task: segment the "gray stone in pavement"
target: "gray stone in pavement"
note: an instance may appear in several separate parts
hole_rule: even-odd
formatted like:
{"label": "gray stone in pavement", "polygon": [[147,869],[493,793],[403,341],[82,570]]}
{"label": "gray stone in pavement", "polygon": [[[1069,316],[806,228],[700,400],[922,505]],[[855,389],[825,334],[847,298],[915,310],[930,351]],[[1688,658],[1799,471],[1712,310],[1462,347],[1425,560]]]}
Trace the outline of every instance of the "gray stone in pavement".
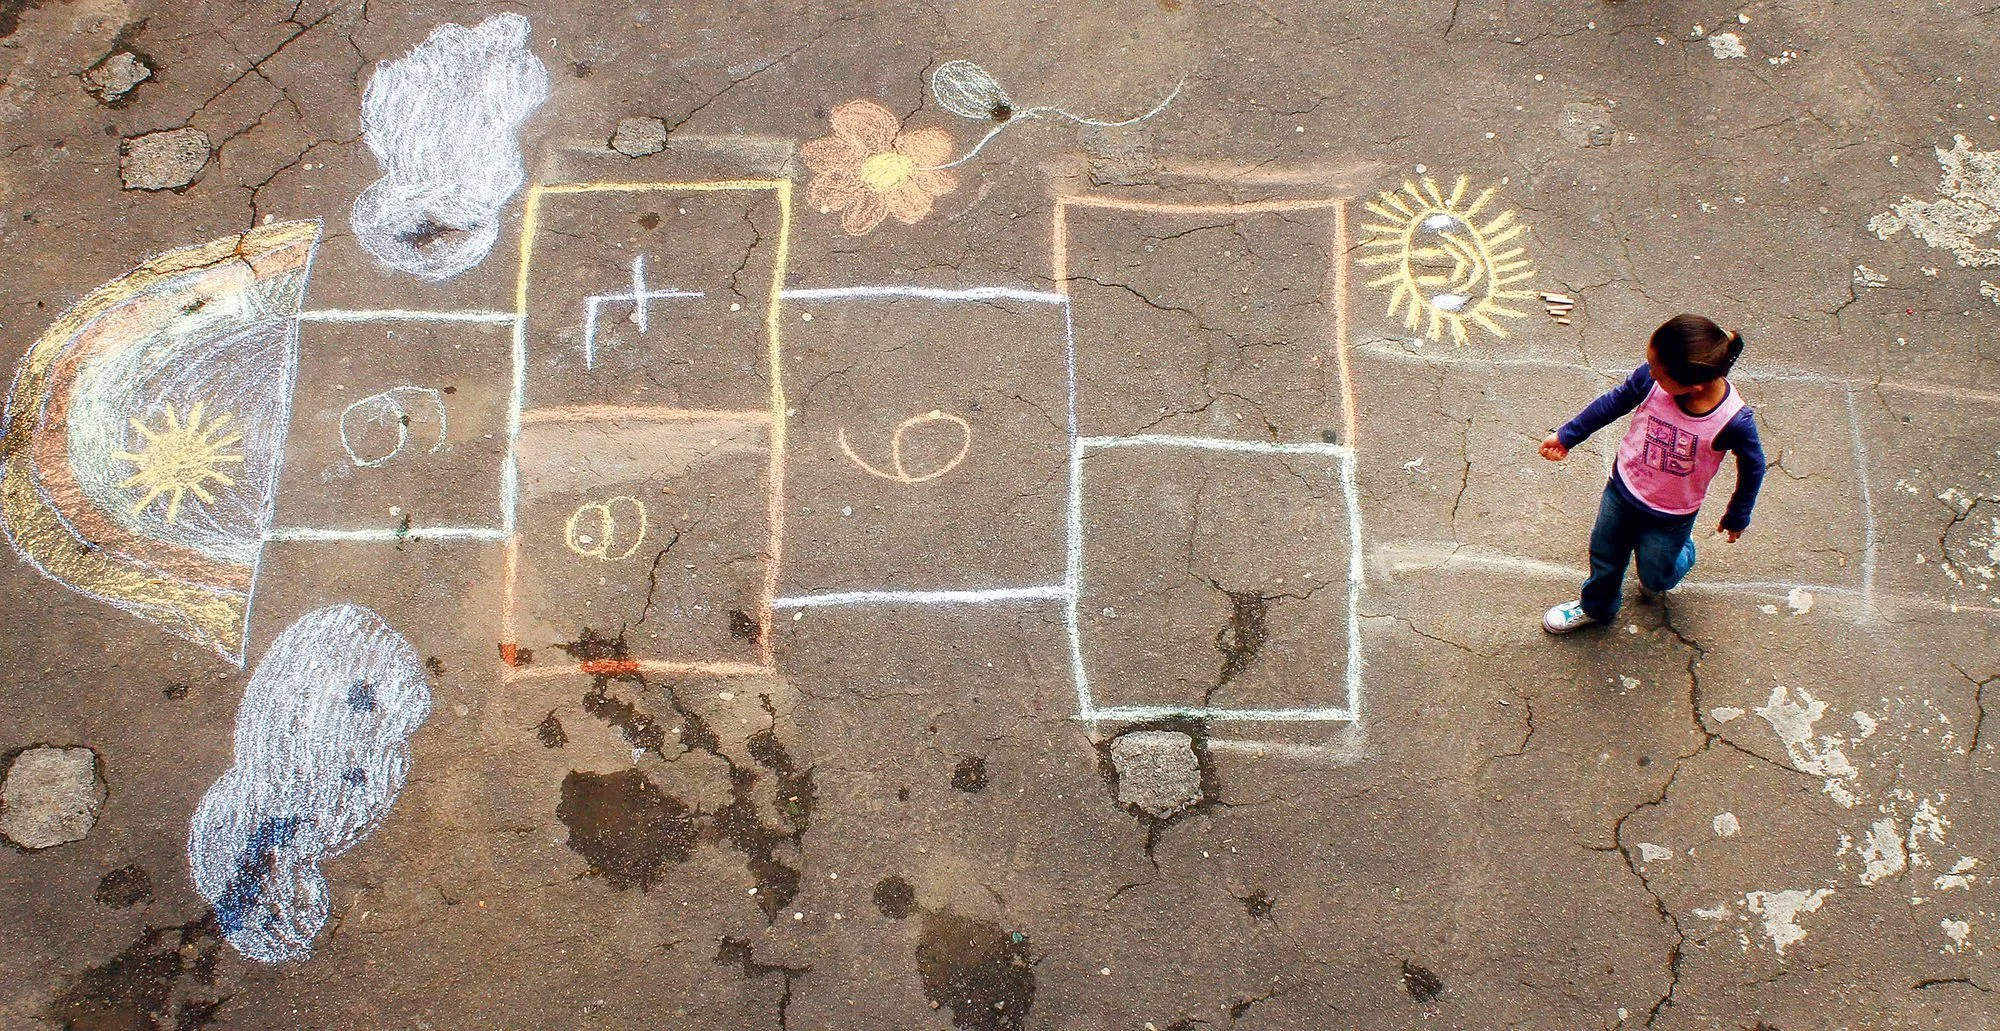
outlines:
{"label": "gray stone in pavement", "polygon": [[209,136],[198,129],[189,127],[147,134],[127,140],[120,166],[121,179],[125,189],[161,190],[178,188],[190,184],[212,156]]}
{"label": "gray stone in pavement", "polygon": [[630,117],[620,119],[609,145],[619,153],[634,157],[656,154],[664,150],[667,138],[666,124],[660,119],[648,117]]}
{"label": "gray stone in pavement", "polygon": [[1163,731],[1136,731],[1120,736],[1113,742],[1111,756],[1118,778],[1118,799],[1123,804],[1134,806],[1157,818],[1165,819],[1186,810],[1202,800],[1201,771],[1191,737],[1183,733]]}
{"label": "gray stone in pavement", "polygon": [[95,752],[88,748],[33,747],[19,754],[6,772],[4,785],[0,785],[0,832],[9,842],[28,849],[40,849],[82,839],[91,831],[107,792],[97,773]]}
{"label": "gray stone in pavement", "polygon": [[83,73],[84,87],[102,102],[110,104],[120,100],[153,74],[153,70],[134,54],[127,51],[121,51],[108,57]]}

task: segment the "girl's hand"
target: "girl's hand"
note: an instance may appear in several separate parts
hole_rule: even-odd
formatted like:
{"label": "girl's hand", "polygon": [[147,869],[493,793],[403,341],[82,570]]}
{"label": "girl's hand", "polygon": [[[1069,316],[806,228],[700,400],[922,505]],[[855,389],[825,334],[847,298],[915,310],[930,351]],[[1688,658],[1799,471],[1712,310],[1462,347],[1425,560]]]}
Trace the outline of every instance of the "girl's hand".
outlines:
{"label": "girl's hand", "polygon": [[1742,530],[1732,530],[1718,524],[1717,533],[1726,537],[1728,543],[1736,543],[1740,538],[1743,532]]}
{"label": "girl's hand", "polygon": [[1562,444],[1557,434],[1551,432],[1541,444],[1539,450],[1540,455],[1549,461],[1561,461],[1565,459],[1570,449]]}

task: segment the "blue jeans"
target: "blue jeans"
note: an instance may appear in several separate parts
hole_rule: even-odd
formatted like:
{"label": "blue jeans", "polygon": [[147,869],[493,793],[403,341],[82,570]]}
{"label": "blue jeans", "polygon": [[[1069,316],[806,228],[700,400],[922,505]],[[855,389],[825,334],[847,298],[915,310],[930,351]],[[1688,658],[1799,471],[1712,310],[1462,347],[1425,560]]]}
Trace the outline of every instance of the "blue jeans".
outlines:
{"label": "blue jeans", "polygon": [[1638,579],[1646,589],[1658,594],[1676,587],[1695,563],[1696,549],[1691,537],[1696,515],[1668,516],[1641,507],[1626,499],[1615,484],[1607,483],[1590,541],[1591,570],[1579,597],[1584,613],[1600,621],[1611,621],[1621,608],[1624,576],[1628,562],[1636,561]]}

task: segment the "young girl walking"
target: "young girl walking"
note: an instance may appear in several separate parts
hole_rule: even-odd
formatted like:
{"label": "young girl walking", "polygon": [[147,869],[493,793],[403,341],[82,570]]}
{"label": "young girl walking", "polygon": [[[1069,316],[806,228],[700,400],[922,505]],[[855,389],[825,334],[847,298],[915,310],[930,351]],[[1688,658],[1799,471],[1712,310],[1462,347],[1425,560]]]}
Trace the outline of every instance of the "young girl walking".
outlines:
{"label": "young girl walking", "polygon": [[1634,558],[1643,593],[1661,595],[1678,585],[1697,560],[1692,532],[1701,504],[1726,451],[1737,455],[1737,484],[1717,529],[1733,544],[1747,528],[1766,467],[1752,412],[1726,377],[1745,345],[1739,334],[1722,330],[1708,318],[1684,314],[1670,319],[1651,335],[1646,363],[1542,442],[1539,453],[1550,461],[1562,461],[1574,447],[1619,417],[1633,413],[1601,501],[1590,543],[1590,572],[1578,599],[1551,607],[1544,615],[1543,628],[1556,635],[1612,620],[1621,607],[1625,569]]}

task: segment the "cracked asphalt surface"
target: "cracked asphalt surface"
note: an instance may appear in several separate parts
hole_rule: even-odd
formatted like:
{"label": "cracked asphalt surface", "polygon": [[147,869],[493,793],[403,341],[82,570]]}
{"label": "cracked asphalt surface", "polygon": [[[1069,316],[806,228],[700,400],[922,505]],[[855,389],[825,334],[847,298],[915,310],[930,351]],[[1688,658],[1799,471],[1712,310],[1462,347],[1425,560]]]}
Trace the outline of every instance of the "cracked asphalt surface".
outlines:
{"label": "cracked asphalt surface", "polygon": [[[274,540],[264,555],[249,657],[307,609],[348,601],[376,610],[425,657],[433,698],[400,799],[370,837],[327,864],[330,916],[306,961],[266,967],[234,952],[189,875],[188,820],[230,760],[247,671],[53,583],[22,562],[0,562],[0,758],[38,744],[94,749],[109,795],[87,837],[45,849],[0,848],[0,1026],[95,1028],[1064,1028],[2000,1028],[2000,845],[1989,690],[1999,680],[2000,448],[2000,274],[1868,221],[1905,198],[1938,199],[1937,147],[2000,147],[2000,11],[1978,3],[1906,5],[1423,2],[1363,6],[1268,0],[701,5],[0,0],[0,341],[17,357],[69,306],[153,254],[288,219],[324,219],[307,308],[514,309],[522,196],[482,266],[441,284],[384,270],[354,240],[347,212],[379,170],[362,138],[358,98],[377,62],[403,56],[439,24],[525,13],[553,90],[522,131],[530,183],[795,180],[789,235],[771,203],[712,196],[548,204],[549,271],[526,294],[568,347],[578,297],[612,288],[642,250],[658,283],[713,282],[716,315],[607,347],[597,380],[536,352],[536,403],[761,407],[762,285],[1060,288],[1069,304],[784,301],[787,448],[780,593],[1020,588],[1063,579],[1071,483],[1082,485],[1076,639],[1099,706],[1279,708],[1338,704],[1358,633],[1358,718],[1324,723],[1158,717],[1082,722],[1062,603],[758,608],[764,566],[766,426],[538,425],[522,436],[523,528],[557,527],[584,491],[669,499],[620,578],[523,529],[520,633],[503,637],[500,548],[409,533],[389,545]],[[1750,342],[1737,377],[1773,463],[1752,528],[1736,546],[1706,536],[1688,585],[1599,631],[1548,639],[1540,611],[1572,596],[1615,438],[1607,431],[1557,466],[1535,455],[1541,437],[1638,364],[1650,328],[1680,310],[1710,314]],[[491,326],[306,326],[278,521],[431,526],[490,513],[505,449],[506,333]],[[1025,119],[964,165],[929,217],[851,237],[810,202],[798,147],[857,97],[969,146],[988,128],[941,111],[925,84],[950,59],[976,60],[1028,104],[1117,121],[1185,85],[1160,115],[1125,129]],[[1565,324],[1532,298],[1463,344],[1413,335],[1360,259],[1378,193],[1462,176],[1523,223],[1533,289],[1576,299]],[[449,452],[361,479],[328,447],[347,403],[394,382],[448,386]],[[1120,806],[1108,744],[1130,727],[1188,732],[1201,759],[1204,802],[1165,821]],[[1363,577],[1351,603],[1343,465],[1324,455],[1105,447],[1068,466],[1072,417],[1083,434],[1350,444]],[[127,140],[198,128],[212,154],[184,188],[122,189]],[[847,444],[882,469],[901,423],[932,410],[964,418],[967,447],[938,421],[896,438],[917,484],[859,472]],[[643,666],[688,654],[750,664],[768,639],[776,664],[755,676],[683,675]],[[633,159],[608,148],[619,118],[660,119],[666,150]],[[1205,205],[1195,214],[1071,204],[1053,236],[1059,195]],[[1348,197],[1339,228],[1327,209],[1216,213],[1215,206]],[[101,71],[124,53],[151,73],[108,100]]]}

